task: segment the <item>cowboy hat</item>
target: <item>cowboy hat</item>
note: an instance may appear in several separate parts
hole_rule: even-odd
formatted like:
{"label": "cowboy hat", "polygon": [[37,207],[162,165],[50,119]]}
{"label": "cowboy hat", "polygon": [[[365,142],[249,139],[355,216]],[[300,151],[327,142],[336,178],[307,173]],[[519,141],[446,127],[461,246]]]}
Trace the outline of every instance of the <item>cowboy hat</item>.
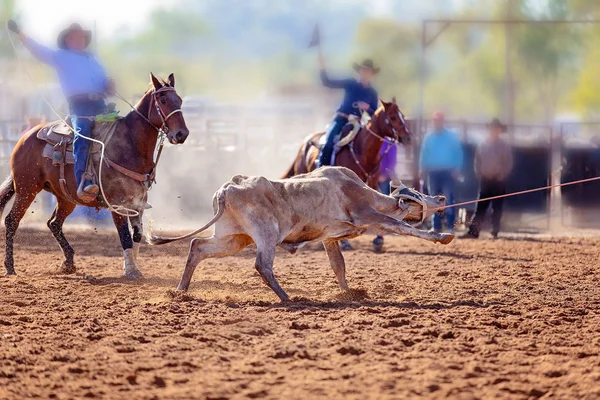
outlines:
{"label": "cowboy hat", "polygon": [[370,59],[364,59],[362,63],[355,63],[353,64],[353,68],[357,71],[358,71],[363,68],[367,68],[372,70],[374,74],[377,74],[380,70],[380,68],[375,66],[372,60]]}
{"label": "cowboy hat", "polygon": [[488,125],[487,123],[488,128],[497,127],[501,129],[499,130],[503,133],[505,133],[507,130],[507,126],[502,123],[499,119],[500,118],[494,118]]}
{"label": "cowboy hat", "polygon": [[60,49],[69,50],[66,43],[66,39],[68,35],[74,32],[80,32],[84,34],[86,38],[86,47],[90,45],[92,32],[89,30],[84,30],[79,23],[73,23],[67,28],[61,31],[57,39],[57,44]]}

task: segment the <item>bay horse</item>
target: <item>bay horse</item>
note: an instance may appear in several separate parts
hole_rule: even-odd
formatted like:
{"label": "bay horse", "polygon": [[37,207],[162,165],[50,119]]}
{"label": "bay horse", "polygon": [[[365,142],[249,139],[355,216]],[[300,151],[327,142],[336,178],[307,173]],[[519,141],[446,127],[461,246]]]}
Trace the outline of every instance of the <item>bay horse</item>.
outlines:
{"label": "bay horse", "polygon": [[[114,223],[117,229],[124,254],[124,276],[131,279],[141,278],[142,274],[137,267],[136,260],[143,234],[142,216],[147,198],[147,192],[155,174],[154,154],[161,131],[171,144],[183,144],[189,134],[181,109],[182,100],[175,90],[175,79],[172,73],[166,81],[156,77],[151,73],[151,86],[131,112],[117,122],[114,134],[105,146],[105,160],[108,166],[103,168],[101,181],[108,203],[137,211],[137,216],[128,216],[111,210]],[[47,143],[36,136],[43,125],[39,125],[26,132],[16,145],[10,159],[11,173],[0,187],[0,214],[9,200],[14,196],[14,203],[5,220],[6,234],[5,265],[7,275],[15,275],[13,252],[14,238],[21,220],[38,193],[44,189],[56,196],[57,204],[47,225],[62,249],[65,259],[58,272],[65,273],[75,273],[74,251],[63,234],[63,223],[76,207],[74,199],[66,196],[60,185],[59,167],[53,165],[53,160],[41,156]],[[77,193],[77,188],[72,164],[66,164],[65,171],[67,193]],[[100,209],[109,207],[101,197],[84,205]],[[133,239],[129,227],[130,222],[133,229]]]}
{"label": "bay horse", "polygon": [[[378,190],[379,166],[382,159],[380,152],[384,141],[388,140],[395,144],[409,144],[412,134],[403,113],[398,106],[394,97],[390,103],[380,100],[381,105],[374,113],[370,121],[362,127],[350,143],[340,148],[335,157],[335,166],[342,166],[352,170],[371,188]],[[317,144],[325,132],[316,132],[306,137],[303,142],[293,163],[282,178],[289,178],[293,176],[310,172],[317,168],[316,164],[320,151]],[[383,244],[383,238],[378,236],[372,243],[376,251],[381,251]]]}

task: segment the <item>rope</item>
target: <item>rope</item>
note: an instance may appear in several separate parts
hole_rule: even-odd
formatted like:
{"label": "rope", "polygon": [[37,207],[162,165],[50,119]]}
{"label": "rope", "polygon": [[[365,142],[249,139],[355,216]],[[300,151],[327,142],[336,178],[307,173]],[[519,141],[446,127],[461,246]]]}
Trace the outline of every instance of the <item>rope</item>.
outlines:
{"label": "rope", "polygon": [[[58,118],[65,123],[73,133],[91,142],[98,143],[101,147],[101,155],[98,174],[99,184],[102,198],[107,207],[110,211],[122,216],[129,217],[134,217],[139,216],[140,213],[136,210],[130,209],[121,205],[112,205],[108,200],[105,194],[102,182],[102,168],[104,163],[105,153],[105,146],[103,142],[75,132],[72,127],[70,127],[66,120],[54,107],[46,97],[42,94],[41,96],[44,101]],[[32,83],[35,81],[30,74],[25,64],[19,55],[11,34],[7,26],[5,29],[10,42],[18,61],[29,78]]]}
{"label": "rope", "polygon": [[554,188],[567,186],[600,180],[600,176],[596,176],[598,177],[589,178],[558,184],[550,185],[543,187],[532,189],[500,195],[481,199],[474,200],[458,203],[453,204],[442,207],[438,207],[435,209],[439,211],[449,208],[459,207],[462,206],[496,199],[509,197],[541,191],[552,189]]}

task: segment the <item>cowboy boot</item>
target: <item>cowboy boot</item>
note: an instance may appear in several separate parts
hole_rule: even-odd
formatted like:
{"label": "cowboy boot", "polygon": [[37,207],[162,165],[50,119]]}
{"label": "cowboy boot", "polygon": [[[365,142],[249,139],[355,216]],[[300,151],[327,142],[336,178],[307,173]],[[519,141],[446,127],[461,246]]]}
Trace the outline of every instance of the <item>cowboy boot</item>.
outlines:
{"label": "cowboy boot", "polygon": [[90,203],[94,201],[97,197],[99,193],[99,186],[91,182],[88,172],[85,172],[82,177],[81,182],[78,188],[77,193],[78,198],[84,203]]}

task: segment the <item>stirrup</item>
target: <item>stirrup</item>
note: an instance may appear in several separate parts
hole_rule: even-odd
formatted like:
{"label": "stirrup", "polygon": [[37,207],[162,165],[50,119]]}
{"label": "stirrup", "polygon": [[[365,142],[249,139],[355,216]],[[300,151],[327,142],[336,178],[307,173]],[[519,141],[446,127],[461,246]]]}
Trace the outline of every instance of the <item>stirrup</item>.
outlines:
{"label": "stirrup", "polygon": [[80,200],[85,203],[90,203],[94,201],[97,197],[99,193],[99,189],[98,185],[93,184],[87,185],[86,185],[84,189],[81,184],[77,191],[77,195]]}

